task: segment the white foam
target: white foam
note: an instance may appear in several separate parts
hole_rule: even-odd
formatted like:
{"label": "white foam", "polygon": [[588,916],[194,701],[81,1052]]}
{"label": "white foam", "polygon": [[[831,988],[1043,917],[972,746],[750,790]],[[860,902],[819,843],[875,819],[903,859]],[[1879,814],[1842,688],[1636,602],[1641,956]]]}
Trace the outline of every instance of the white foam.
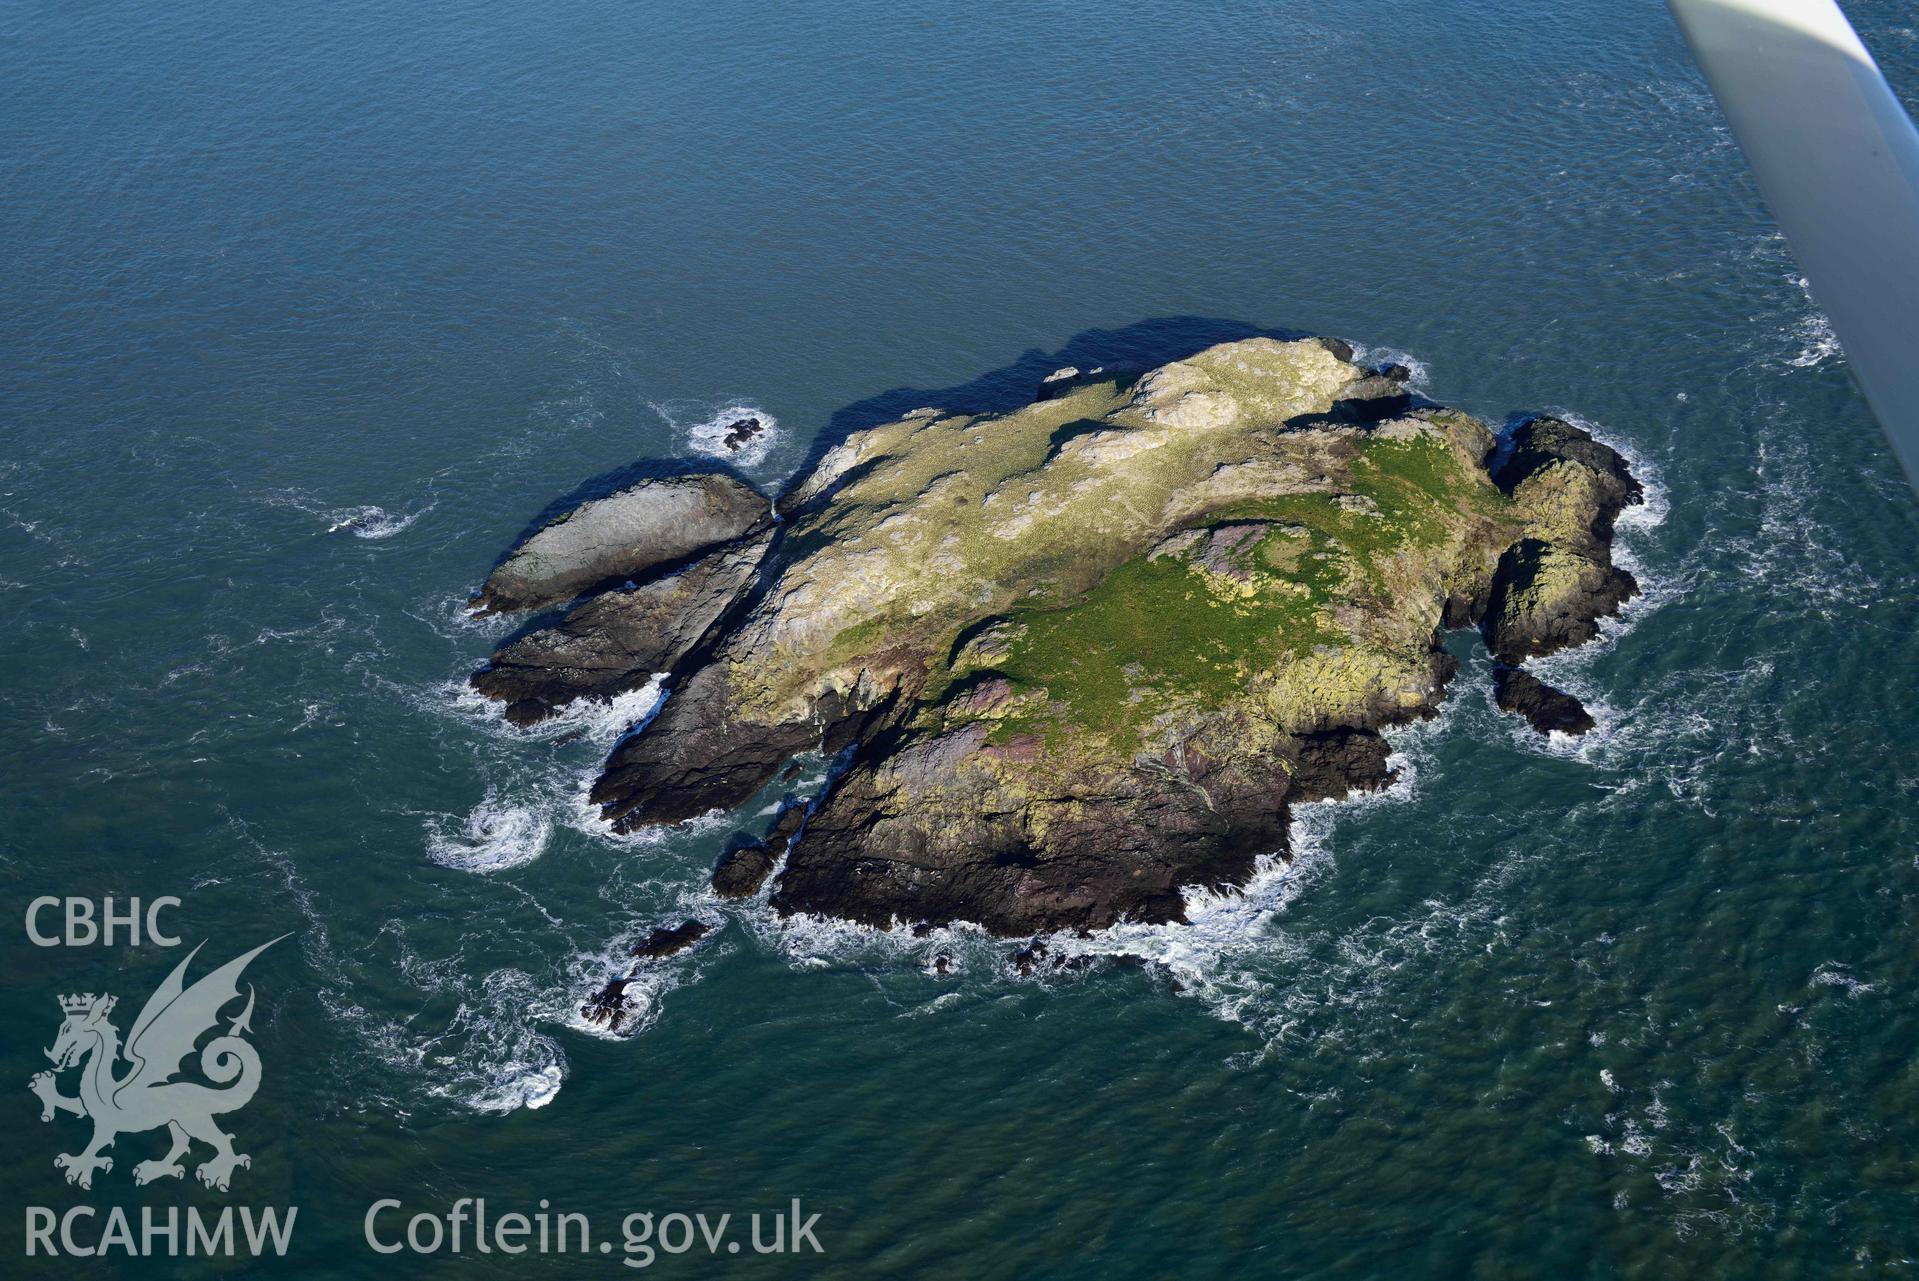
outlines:
{"label": "white foam", "polygon": [[383,540],[401,533],[433,509],[438,504],[430,503],[419,510],[407,513],[393,514],[376,505],[336,509],[324,515],[331,521],[326,532],[348,531],[358,538],[372,540]]}
{"label": "white foam", "polygon": [[326,534],[346,532],[363,539],[384,540],[401,533],[437,507],[437,501],[429,501],[415,511],[392,513],[380,505],[330,506],[323,503],[305,490],[285,489],[263,495],[260,500],[271,506],[290,507],[327,523]]}
{"label": "white foam", "polygon": [[1392,347],[1353,343],[1354,355],[1352,362],[1364,368],[1377,368],[1393,364],[1404,366],[1411,373],[1406,386],[1413,391],[1424,392],[1430,385],[1430,369],[1426,363],[1410,353]]}
{"label": "white foam", "polygon": [[537,1026],[560,1021],[561,1003],[571,996],[543,985],[525,971],[507,968],[486,971],[477,981],[462,951],[429,962],[410,954],[403,934],[396,932],[404,978],[424,992],[454,997],[459,1005],[444,1026],[419,1026],[410,1021],[403,1034],[417,1069],[429,1074],[428,1093],[482,1112],[501,1113],[547,1105],[558,1092],[565,1078],[566,1059],[556,1041]]}
{"label": "white foam", "polygon": [[656,844],[664,832],[648,829],[629,837],[612,833],[589,796],[608,748],[651,716],[664,700],[664,674],[656,674],[644,685],[610,699],[580,698],[555,716],[525,728],[504,720],[499,702],[485,698],[464,681],[450,680],[421,693],[408,692],[408,700],[443,715],[450,714],[506,749],[541,742],[556,749],[577,739],[579,755],[559,753],[535,761],[518,760],[513,753],[501,761],[507,778],[489,786],[483,800],[464,816],[438,815],[427,820],[426,853],[437,865],[487,875],[527,865],[543,854],[555,826],[560,824],[604,841],[628,845]]}
{"label": "white foam", "polygon": [[1813,368],[1833,358],[1843,356],[1843,350],[1827,316],[1818,309],[1811,293],[1809,282],[1803,275],[1793,276],[1792,281],[1802,294],[1811,310],[1792,326],[1790,338],[1799,344],[1799,351],[1787,359],[1787,365],[1794,368]]}
{"label": "white foam", "polygon": [[1862,981],[1846,972],[1847,967],[1836,963],[1826,963],[1817,968],[1808,980],[1808,986],[1822,986],[1839,988],[1849,996],[1858,996],[1876,991],[1876,984]]}
{"label": "white foam", "polygon": [[[723,460],[744,469],[757,468],[765,462],[779,435],[778,419],[750,402],[725,402],[668,401],[653,403],[651,407],[667,421],[692,452]],[[737,447],[728,447],[726,438],[732,425],[747,418],[756,419],[761,425],[758,432]]]}
{"label": "white foam", "polygon": [[525,741],[546,741],[576,736],[594,744],[608,747],[655,713],[664,698],[666,673],[656,673],[643,685],[608,699],[589,697],[574,700],[552,716],[528,726],[516,726],[503,717],[503,704],[478,693],[464,680],[447,681],[436,688],[440,697],[463,717],[497,737]]}
{"label": "white foam", "polygon": [[481,1091],[469,1099],[469,1104],[479,1111],[503,1113],[522,1108],[536,1110],[545,1106],[557,1096],[563,1080],[563,1070],[556,1064],[547,1064],[535,1070],[513,1077],[490,1089]]}
{"label": "white foam", "polygon": [[582,698],[568,704],[552,717],[523,732],[535,737],[550,738],[576,734],[597,745],[608,746],[647,721],[664,701],[666,673],[654,673],[645,685],[619,694],[610,699]]}
{"label": "white foam", "polygon": [[427,856],[438,865],[464,871],[488,874],[519,867],[536,860],[544,851],[553,825],[532,806],[503,802],[492,788],[484,800],[456,825],[443,816],[428,821]]}

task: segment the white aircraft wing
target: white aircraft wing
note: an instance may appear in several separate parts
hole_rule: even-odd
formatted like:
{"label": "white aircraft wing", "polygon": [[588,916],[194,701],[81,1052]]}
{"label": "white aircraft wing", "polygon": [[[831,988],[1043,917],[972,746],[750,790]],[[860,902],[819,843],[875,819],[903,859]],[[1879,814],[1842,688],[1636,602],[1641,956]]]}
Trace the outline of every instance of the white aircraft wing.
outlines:
{"label": "white aircraft wing", "polygon": [[1853,371],[1912,482],[1919,486],[1919,133],[1834,0],[1669,0],[1670,6],[1756,176],[1760,190],[1844,349]]}

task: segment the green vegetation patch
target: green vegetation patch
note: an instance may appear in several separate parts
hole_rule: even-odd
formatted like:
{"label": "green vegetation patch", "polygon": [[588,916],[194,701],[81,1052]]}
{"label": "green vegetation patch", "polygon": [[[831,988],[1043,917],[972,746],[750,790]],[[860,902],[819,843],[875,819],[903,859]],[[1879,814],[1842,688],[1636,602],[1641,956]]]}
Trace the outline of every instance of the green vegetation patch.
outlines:
{"label": "green vegetation patch", "polygon": [[[1364,440],[1341,493],[1296,494],[1234,505],[1177,554],[1138,557],[1120,566],[1089,592],[1062,608],[1028,607],[1008,617],[1024,629],[998,667],[1021,691],[1045,694],[995,724],[993,739],[1029,732],[1052,738],[1059,729],[1096,732],[1133,747],[1158,716],[1219,707],[1246,692],[1256,676],[1323,646],[1343,648],[1353,642],[1325,609],[1366,589],[1388,592],[1381,562],[1403,551],[1443,548],[1466,513],[1496,516],[1507,501],[1439,435]],[[1270,531],[1232,554],[1233,574],[1207,572],[1200,562],[1213,528],[1251,520],[1268,523]]]}
{"label": "green vegetation patch", "polygon": [[1122,565],[1080,600],[1065,608],[1018,610],[1010,618],[1024,628],[998,667],[1022,691],[1044,691],[1048,702],[1002,719],[993,737],[1066,728],[1135,739],[1158,715],[1183,708],[1214,708],[1244,693],[1252,679],[1285,656],[1305,654],[1318,644],[1342,644],[1347,638],[1319,612],[1344,582],[1343,556],[1322,534],[1298,525],[1274,528],[1250,548],[1248,581],[1213,574],[1181,556],[1139,557]]}

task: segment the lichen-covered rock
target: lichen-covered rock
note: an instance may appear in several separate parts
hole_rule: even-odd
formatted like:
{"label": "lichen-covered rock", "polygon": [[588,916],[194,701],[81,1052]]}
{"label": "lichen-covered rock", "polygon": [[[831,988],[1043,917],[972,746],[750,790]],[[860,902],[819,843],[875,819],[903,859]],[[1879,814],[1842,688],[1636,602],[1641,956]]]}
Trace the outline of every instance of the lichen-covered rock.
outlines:
{"label": "lichen-covered rock", "polygon": [[748,485],[727,475],[710,474],[645,480],[609,496],[588,501],[527,537],[491,575],[470,605],[480,613],[508,612],[562,604],[590,589],[640,577],[712,547],[740,538],[769,520],[768,502]]}
{"label": "lichen-covered rock", "polygon": [[1599,634],[1598,620],[1612,615],[1637,592],[1637,584],[1628,572],[1538,539],[1524,539],[1502,554],[1483,628],[1489,649],[1502,663],[1514,664],[1589,642]]}
{"label": "lichen-covered rock", "polygon": [[[619,830],[668,823],[747,800],[798,751],[851,749],[785,853],[770,898],[776,911],[823,913],[883,925],[971,920],[1004,935],[1182,917],[1185,888],[1241,886],[1263,855],[1284,854],[1290,805],[1384,785],[1391,778],[1380,728],[1433,714],[1457,665],[1437,643],[1442,629],[1486,622],[1488,640],[1510,649],[1566,642],[1631,588],[1605,558],[1613,520],[1637,488],[1583,432],[1537,420],[1500,456],[1484,423],[1409,395],[1403,370],[1366,370],[1342,342],[1259,338],[1220,345],[1138,376],[1062,370],[1033,405],[998,417],[925,409],[841,441],[778,504],[784,519],[755,589],[688,659],[658,717],[615,749],[591,796]],[[715,872],[727,893],[753,893],[777,863],[772,850],[732,854]]]}
{"label": "lichen-covered rock", "polygon": [[1489,648],[1502,663],[1513,664],[1593,640],[1598,634],[1598,620],[1612,615],[1638,591],[1632,575],[1612,565],[1611,544],[1616,519],[1625,506],[1642,501],[1643,491],[1621,455],[1583,430],[1556,418],[1536,417],[1523,422],[1512,432],[1492,477],[1510,498],[1528,536],[1505,552],[1496,571],[1482,627]]}
{"label": "lichen-covered rock", "polygon": [[516,724],[529,725],[554,714],[561,707],[581,697],[608,698],[646,684],[654,675],[668,673],[701,639],[748,587],[771,541],[770,533],[729,544],[673,574],[630,589],[609,591],[586,600],[556,624],[530,633],[502,647],[469,682],[480,694],[506,703],[505,716]]}
{"label": "lichen-covered rock", "polygon": [[1643,488],[1617,450],[1593,439],[1589,433],[1560,419],[1535,416],[1520,423],[1512,433],[1493,479],[1524,511],[1535,535],[1594,559],[1607,557],[1616,519],[1625,506],[1643,501]]}

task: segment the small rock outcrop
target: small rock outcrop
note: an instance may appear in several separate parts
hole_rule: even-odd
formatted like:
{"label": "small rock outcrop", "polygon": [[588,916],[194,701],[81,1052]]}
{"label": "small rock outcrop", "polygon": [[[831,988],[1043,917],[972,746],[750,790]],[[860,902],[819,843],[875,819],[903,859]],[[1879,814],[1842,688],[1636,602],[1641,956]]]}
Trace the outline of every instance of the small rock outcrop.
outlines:
{"label": "small rock outcrop", "polygon": [[763,434],[766,429],[765,423],[758,416],[748,416],[728,422],[722,429],[721,445],[729,452],[737,452],[753,439]]}
{"label": "small rock outcrop", "polygon": [[1540,415],[1521,422],[1512,432],[1492,477],[1501,489],[1529,511],[1549,535],[1575,553],[1595,559],[1607,559],[1616,519],[1626,506],[1644,501],[1643,487],[1631,473],[1624,458],[1612,448],[1593,439],[1588,432],[1560,419]]}
{"label": "small rock outcrop", "polygon": [[698,920],[688,920],[677,926],[656,928],[644,939],[633,947],[630,954],[637,959],[657,959],[673,955],[690,948],[711,931],[712,927]]}
{"label": "small rock outcrop", "polygon": [[636,579],[701,552],[742,537],[770,521],[768,500],[743,482],[725,475],[708,474],[645,480],[606,497],[587,501],[528,536],[492,573],[469,605],[482,615],[542,608],[568,602],[589,589]]}
{"label": "small rock outcrop", "polygon": [[635,962],[624,973],[610,979],[589,995],[578,1010],[584,1021],[616,1033],[622,1030],[632,1010],[628,989],[647,962],[664,959],[690,949],[711,932],[713,927],[697,920],[688,920],[677,926],[656,928],[629,951]]}
{"label": "small rock outcrop", "polygon": [[1541,417],[1526,420],[1513,431],[1492,478],[1527,521],[1529,535],[1503,553],[1482,627],[1489,648],[1502,663],[1514,664],[1588,642],[1598,636],[1598,620],[1614,613],[1639,590],[1631,575],[1612,564],[1611,545],[1616,518],[1627,505],[1643,501],[1643,490],[1618,452],[1592,438],[1589,433],[1557,418]]}
{"label": "small rock outcrop", "polygon": [[793,804],[783,811],[765,841],[743,836],[731,844],[716,865],[710,881],[714,892],[722,898],[741,899],[757,894],[804,825],[807,811],[803,805]]}
{"label": "small rock outcrop", "polygon": [[1541,734],[1560,733],[1579,737],[1595,728],[1595,720],[1577,698],[1543,682],[1523,669],[1502,666],[1495,671],[1495,700],[1501,710],[1522,716]]}
{"label": "small rock outcrop", "polygon": [[772,538],[769,532],[728,544],[674,573],[636,587],[606,592],[584,601],[553,626],[534,631],[502,647],[469,682],[479,693],[505,703],[505,716],[517,725],[535,724],[580,697],[608,698],[646,684],[654,675],[667,673],[684,658],[749,586]]}
{"label": "small rock outcrop", "polygon": [[603,986],[589,995],[578,1011],[582,1019],[591,1024],[603,1027],[614,1033],[621,1031],[629,1012],[629,1002],[626,991],[631,981],[630,977],[617,977],[607,981]]}
{"label": "small rock outcrop", "polygon": [[[1393,777],[1381,729],[1434,714],[1459,666],[1439,643],[1445,630],[1475,626],[1505,664],[1588,640],[1636,587],[1610,560],[1613,523],[1640,489],[1620,455],[1561,419],[1531,418],[1501,442],[1483,422],[1410,393],[1404,368],[1364,368],[1340,341],[1257,338],[1216,346],[1141,374],[1063,368],[1031,406],[996,416],[924,408],[836,443],[778,502],[780,519],[762,547],[744,501],[679,576],[593,598],[553,627],[505,646],[475,683],[522,717],[670,672],[672,694],[646,728],[616,746],[591,794],[607,822],[626,832],[739,805],[775,780],[795,755],[819,750],[837,759],[824,793],[784,813],[769,840],[740,839],[713,870],[716,893],[747,898],[769,884],[771,907],[896,927],[971,921],[1003,936],[1183,919],[1186,889],[1242,887],[1264,855],[1285,855],[1290,807],[1385,786]],[[1520,671],[1501,675],[1501,705],[1569,727],[1578,704]]]}
{"label": "small rock outcrop", "polygon": [[1632,575],[1609,564],[1537,539],[1526,539],[1508,549],[1500,559],[1483,628],[1489,650],[1503,663],[1514,664],[1587,643],[1599,635],[1599,619],[1616,614],[1620,606],[1638,592]]}

